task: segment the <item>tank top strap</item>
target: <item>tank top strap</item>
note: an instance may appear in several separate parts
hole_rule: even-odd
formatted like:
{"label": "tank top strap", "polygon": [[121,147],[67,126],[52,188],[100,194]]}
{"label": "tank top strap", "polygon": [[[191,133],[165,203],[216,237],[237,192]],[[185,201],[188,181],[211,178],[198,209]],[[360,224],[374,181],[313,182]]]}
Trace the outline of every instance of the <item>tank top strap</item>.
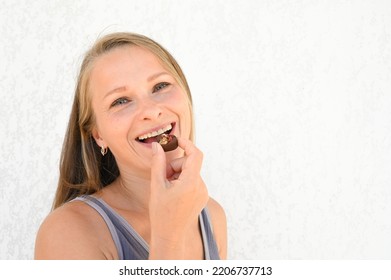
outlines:
{"label": "tank top strap", "polygon": [[75,199],[83,201],[95,209],[102,217],[106,223],[109,229],[115,244],[118,254],[119,259],[124,260],[143,260],[148,259],[149,253],[148,245],[142,238],[130,225],[125,219],[116,212],[103,200],[99,198],[94,197],[90,195],[84,195]]}
{"label": "tank top strap", "polygon": [[208,260],[218,260],[220,259],[216,242],[213,234],[213,230],[211,226],[211,221],[209,213],[208,208],[204,208],[201,213],[199,218],[200,220],[200,225],[201,229],[204,248],[205,259]]}
{"label": "tank top strap", "polygon": [[[143,260],[148,259],[149,253],[149,246],[145,241],[124,218],[111,208],[103,199],[97,198],[91,195],[83,195],[73,199],[85,202],[99,213],[107,225],[117,249],[119,259],[124,260]],[[213,231],[211,225],[211,221],[208,209],[204,208],[199,216],[199,220],[204,250],[204,258],[207,260],[215,260],[219,259],[218,249],[213,235]]]}

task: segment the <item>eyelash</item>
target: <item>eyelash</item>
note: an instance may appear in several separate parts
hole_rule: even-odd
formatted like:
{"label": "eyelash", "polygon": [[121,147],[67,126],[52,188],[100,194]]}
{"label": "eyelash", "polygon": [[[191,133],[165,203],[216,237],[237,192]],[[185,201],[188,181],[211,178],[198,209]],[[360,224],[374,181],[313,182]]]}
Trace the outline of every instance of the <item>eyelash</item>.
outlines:
{"label": "eyelash", "polygon": [[163,89],[170,85],[168,82],[161,82],[154,86],[153,93],[155,92]]}
{"label": "eyelash", "polygon": [[111,107],[119,106],[129,102],[129,100],[127,98],[123,97],[116,99],[111,105]]}
{"label": "eyelash", "polygon": [[[127,103],[131,101],[125,97],[123,97],[116,99],[111,105],[111,107],[119,106]],[[162,90],[171,84],[167,82],[161,82],[154,86],[153,90],[153,94],[154,93],[158,91]]]}

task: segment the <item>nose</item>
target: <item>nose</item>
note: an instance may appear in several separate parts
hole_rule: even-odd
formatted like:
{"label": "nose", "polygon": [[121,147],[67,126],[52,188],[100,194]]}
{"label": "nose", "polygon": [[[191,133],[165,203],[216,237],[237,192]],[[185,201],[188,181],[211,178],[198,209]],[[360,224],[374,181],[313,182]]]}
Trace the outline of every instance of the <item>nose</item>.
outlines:
{"label": "nose", "polygon": [[159,118],[162,114],[162,110],[158,103],[154,101],[149,98],[145,98],[139,101],[139,115],[141,120],[154,120]]}

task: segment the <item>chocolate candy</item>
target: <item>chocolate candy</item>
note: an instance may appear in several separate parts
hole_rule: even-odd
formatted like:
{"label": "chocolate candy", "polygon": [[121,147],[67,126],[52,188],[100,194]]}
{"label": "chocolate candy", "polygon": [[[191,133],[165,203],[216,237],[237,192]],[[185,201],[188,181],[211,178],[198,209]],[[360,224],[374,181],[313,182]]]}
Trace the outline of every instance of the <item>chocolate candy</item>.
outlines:
{"label": "chocolate candy", "polygon": [[159,135],[158,134],[157,139],[158,143],[162,146],[163,150],[166,152],[174,150],[178,147],[178,141],[175,135],[163,134]]}

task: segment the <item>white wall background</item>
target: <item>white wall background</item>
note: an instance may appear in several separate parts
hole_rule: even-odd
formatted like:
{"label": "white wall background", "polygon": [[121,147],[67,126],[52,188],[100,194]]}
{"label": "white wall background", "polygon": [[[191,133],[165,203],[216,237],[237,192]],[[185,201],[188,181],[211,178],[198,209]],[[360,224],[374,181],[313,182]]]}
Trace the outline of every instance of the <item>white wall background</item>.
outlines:
{"label": "white wall background", "polygon": [[205,153],[203,175],[211,193],[225,208],[228,220],[229,259],[391,259],[391,1],[316,1],[312,0],[290,1],[223,0],[217,1],[144,1],[140,0],[112,1],[23,1],[1,0],[0,5],[0,82],[1,106],[0,129],[0,259],[32,259],[36,231],[49,211],[57,183],[59,155],[73,97],[76,74],[84,52],[100,34],[115,31],[130,31],[144,34],[158,41],[176,57],[186,74],[194,96],[198,145]]}

